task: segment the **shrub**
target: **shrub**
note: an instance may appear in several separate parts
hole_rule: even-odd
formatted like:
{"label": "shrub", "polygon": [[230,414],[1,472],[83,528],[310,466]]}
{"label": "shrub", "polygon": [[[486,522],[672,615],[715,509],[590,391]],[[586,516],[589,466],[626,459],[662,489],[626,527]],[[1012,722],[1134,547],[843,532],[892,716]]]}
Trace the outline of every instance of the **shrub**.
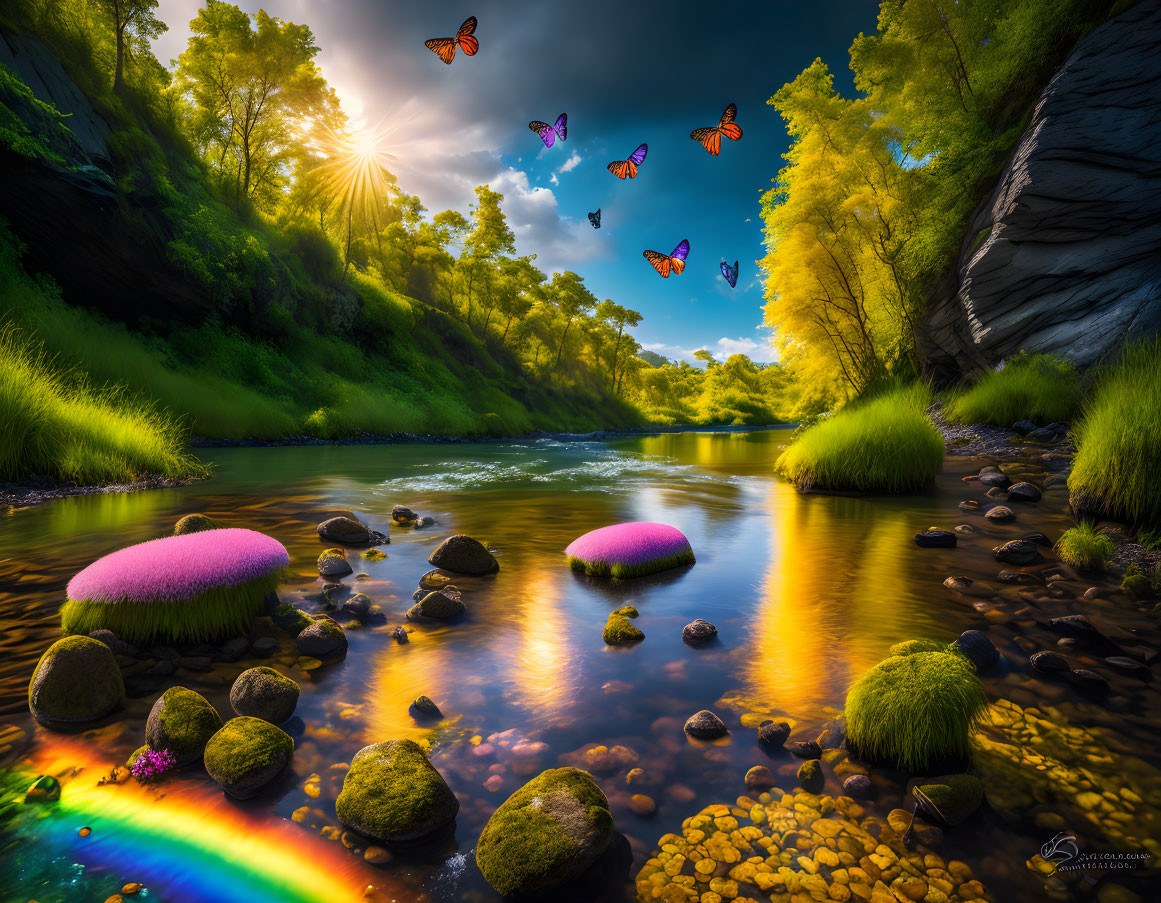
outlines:
{"label": "shrub", "polygon": [[1115,551],[1115,545],[1111,537],[1097,531],[1088,521],[1064,532],[1056,543],[1056,550],[1062,560],[1073,567],[1084,570],[1102,570]]}
{"label": "shrub", "polygon": [[1161,527],[1161,337],[1128,344],[1112,364],[1102,369],[1079,422],[1072,431],[1078,449],[1068,484],[1073,508],[1080,513],[1122,520],[1146,529]]}
{"label": "shrub", "polygon": [[809,489],[901,493],[922,489],[931,483],[943,460],[944,444],[941,434],[924,412],[929,396],[925,386],[913,385],[895,389],[848,407],[808,428],[782,455],[777,464],[780,473],[804,491]]}
{"label": "shrub", "polygon": [[964,392],[950,399],[945,410],[949,420],[964,423],[987,423],[1008,426],[1024,418],[1040,424],[1070,420],[1079,410],[1081,391],[1078,373],[1072,363],[1048,354],[1021,352],[1009,360],[1003,368],[986,374]]}
{"label": "shrub", "polygon": [[969,738],[987,708],[987,700],[980,682],[969,662],[961,655],[948,652],[921,652],[903,656],[892,656],[869,670],[848,691],[846,702],[847,746],[857,758],[914,771],[923,771],[935,765],[965,759],[970,755]]}

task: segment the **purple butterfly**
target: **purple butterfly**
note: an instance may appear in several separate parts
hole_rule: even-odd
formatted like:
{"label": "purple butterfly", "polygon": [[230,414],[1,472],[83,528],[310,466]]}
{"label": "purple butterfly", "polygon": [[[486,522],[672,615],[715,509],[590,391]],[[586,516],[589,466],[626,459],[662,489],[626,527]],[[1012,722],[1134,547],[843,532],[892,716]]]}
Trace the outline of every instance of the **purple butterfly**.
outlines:
{"label": "purple butterfly", "polygon": [[567,115],[562,112],[553,125],[540,121],[533,121],[529,123],[529,128],[541,138],[546,148],[551,148],[558,135],[562,142],[566,140],[567,134]]}
{"label": "purple butterfly", "polygon": [[688,240],[683,239],[669,256],[652,250],[644,250],[643,255],[663,278],[668,278],[671,272],[679,275],[683,272],[690,246]]}
{"label": "purple butterfly", "polygon": [[738,274],[738,262],[737,260],[731,268],[723,258],[720,264],[722,274],[729,284],[731,288],[735,288]]}
{"label": "purple butterfly", "polygon": [[647,152],[647,144],[642,144],[625,160],[615,161],[608,164],[607,169],[620,179],[635,178],[637,173],[637,168],[645,159]]}

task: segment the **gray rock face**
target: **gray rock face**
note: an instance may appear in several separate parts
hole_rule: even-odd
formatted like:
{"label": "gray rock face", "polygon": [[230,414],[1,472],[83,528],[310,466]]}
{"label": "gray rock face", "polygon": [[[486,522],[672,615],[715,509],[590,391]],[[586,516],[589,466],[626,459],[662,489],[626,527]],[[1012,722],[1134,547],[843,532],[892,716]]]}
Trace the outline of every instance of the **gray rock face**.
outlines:
{"label": "gray rock face", "polygon": [[976,211],[953,271],[934,288],[920,332],[920,351],[936,371],[948,374],[990,368],[1023,348],[1057,353],[1085,367],[1112,350],[1128,335],[1151,334],[1161,326],[1161,162],[1161,3],[1141,2],[1086,35],[1047,86],[992,195]]}

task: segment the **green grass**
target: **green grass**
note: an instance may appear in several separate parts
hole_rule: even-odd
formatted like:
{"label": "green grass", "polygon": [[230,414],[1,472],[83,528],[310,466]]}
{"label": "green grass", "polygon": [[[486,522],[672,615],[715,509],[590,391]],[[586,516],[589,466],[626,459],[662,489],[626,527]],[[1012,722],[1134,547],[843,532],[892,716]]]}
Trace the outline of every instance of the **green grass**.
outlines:
{"label": "green grass", "polygon": [[17,480],[34,474],[88,485],[131,480],[150,475],[183,478],[204,475],[204,468],[185,448],[186,434],[180,423],[154,405],[121,388],[94,388],[80,375],[62,369],[22,332],[9,326],[0,330],[0,479]]}
{"label": "green grass", "polygon": [[982,686],[971,665],[963,656],[954,653],[933,651],[891,657],[872,668],[851,687],[846,698],[847,745],[856,758],[917,772],[954,760],[966,759],[970,754],[969,737],[983,717],[988,705]]}
{"label": "green grass", "polygon": [[1081,524],[1064,532],[1057,541],[1055,548],[1062,561],[1073,567],[1084,570],[1102,570],[1115,551],[1115,544],[1110,536],[1095,530],[1091,523],[1083,522]]}
{"label": "green grass", "polygon": [[1009,360],[1003,369],[986,373],[969,388],[949,400],[944,411],[949,420],[962,423],[989,423],[1007,427],[1024,418],[1040,425],[1070,420],[1077,414],[1081,400],[1081,388],[1078,373],[1071,363],[1044,353],[1022,353]]}
{"label": "green grass", "polygon": [[696,560],[694,553],[690,550],[681,552],[662,558],[640,563],[629,563],[619,562],[611,564],[604,561],[590,561],[572,556],[567,556],[568,565],[572,570],[589,576],[608,577],[616,579],[626,579],[645,576],[673,568],[694,564]]}
{"label": "green grass", "polygon": [[1116,359],[1102,369],[1073,433],[1077,451],[1068,483],[1073,509],[1084,514],[1122,520],[1147,532],[1161,528],[1161,338],[1156,337],[1128,344]]}
{"label": "green grass", "polygon": [[265,598],[277,588],[283,573],[277,572],[239,585],[218,587],[187,600],[178,602],[146,602],[124,601],[109,603],[69,599],[61,608],[62,630],[69,634],[88,634],[97,629],[108,629],[125,641],[140,645],[160,640],[177,643],[210,641],[246,632],[255,616],[263,609]]}
{"label": "green grass", "polygon": [[931,484],[943,461],[944,443],[941,434],[924,412],[930,395],[924,386],[916,384],[893,389],[850,406],[806,429],[778,460],[778,471],[802,490],[811,489],[898,493],[920,490]]}

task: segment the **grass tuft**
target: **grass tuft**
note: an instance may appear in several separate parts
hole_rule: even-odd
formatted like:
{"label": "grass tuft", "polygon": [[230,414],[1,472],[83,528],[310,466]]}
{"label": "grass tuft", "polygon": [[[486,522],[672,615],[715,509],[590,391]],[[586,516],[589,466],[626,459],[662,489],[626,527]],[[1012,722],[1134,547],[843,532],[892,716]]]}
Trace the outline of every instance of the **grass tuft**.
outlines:
{"label": "grass tuft", "polygon": [[587,560],[572,556],[567,556],[569,567],[574,571],[591,576],[625,579],[646,576],[673,568],[694,564],[696,560],[694,553],[690,550],[684,550],[675,554],[661,558],[638,562],[617,562],[611,563],[601,560]]}
{"label": "grass tuft", "polygon": [[949,400],[945,408],[946,417],[953,422],[968,423],[988,423],[1006,427],[1026,418],[1040,425],[1071,420],[1080,408],[1081,388],[1077,370],[1071,362],[1043,353],[1021,352],[1010,359],[1002,369],[986,373],[969,388]]}
{"label": "grass tuft", "polygon": [[1088,521],[1064,532],[1057,541],[1055,548],[1062,561],[1071,566],[1083,570],[1102,570],[1115,552],[1115,544],[1111,537],[1097,531]]}
{"label": "grass tuft", "polygon": [[919,490],[931,484],[942,463],[945,449],[941,434],[924,412],[930,395],[921,384],[892,390],[852,405],[806,429],[782,455],[777,464],[780,473],[801,489],[902,493]]}
{"label": "grass tuft", "polygon": [[953,760],[964,760],[970,755],[969,737],[983,717],[988,704],[980,682],[969,662],[959,654],[933,651],[891,657],[872,668],[851,687],[846,698],[847,746],[857,758],[917,772]]}
{"label": "grass tuft", "polygon": [[1077,449],[1068,483],[1073,509],[1083,514],[1125,521],[1148,532],[1161,528],[1161,337],[1128,344],[1113,362],[1102,370],[1079,422],[1072,430]]}

